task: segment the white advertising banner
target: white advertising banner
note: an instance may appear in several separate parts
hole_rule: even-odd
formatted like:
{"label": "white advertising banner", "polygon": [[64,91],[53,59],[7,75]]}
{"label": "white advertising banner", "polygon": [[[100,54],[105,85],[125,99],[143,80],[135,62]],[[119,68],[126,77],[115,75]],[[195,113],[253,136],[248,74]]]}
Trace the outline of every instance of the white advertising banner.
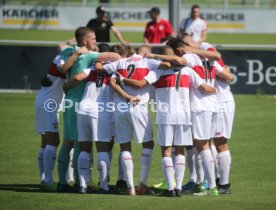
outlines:
{"label": "white advertising banner", "polygon": [[[96,16],[94,7],[72,7],[52,6],[36,5],[32,6],[22,5],[18,6],[14,5],[2,5],[0,8],[0,28],[29,29],[71,30],[73,30],[79,26],[85,26],[90,19]],[[275,10],[251,10],[213,9],[202,9],[202,17],[207,20],[209,32],[240,33],[276,33],[276,14]],[[147,11],[149,8],[136,7],[138,8],[126,7],[118,7],[106,7],[108,14],[116,26],[122,31],[132,31],[143,32],[147,21],[150,21]],[[168,8],[161,8],[161,17],[168,20]],[[181,19],[185,18],[189,16],[190,9],[183,9],[181,15]]]}

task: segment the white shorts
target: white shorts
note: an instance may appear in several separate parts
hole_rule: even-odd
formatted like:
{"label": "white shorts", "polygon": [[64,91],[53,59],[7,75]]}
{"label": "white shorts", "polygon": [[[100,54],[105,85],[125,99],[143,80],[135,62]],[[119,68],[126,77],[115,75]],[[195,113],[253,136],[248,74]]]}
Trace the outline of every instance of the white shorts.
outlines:
{"label": "white shorts", "polygon": [[226,101],[228,102],[223,102],[219,103],[219,111],[217,119],[215,125],[215,129],[214,138],[223,137],[227,139],[230,139],[231,135],[234,117],[235,109],[235,105],[234,101]]}
{"label": "white shorts", "polygon": [[42,134],[46,133],[47,132],[59,132],[58,127],[58,113],[57,111],[51,112],[46,111],[43,104],[41,105],[35,105],[36,119],[36,132]]}
{"label": "white shorts", "polygon": [[192,130],[193,138],[199,140],[207,140],[211,139],[214,135],[215,131],[215,125],[217,118],[217,113],[205,111],[200,111],[202,112],[192,112],[192,118],[191,116],[192,122]]}
{"label": "white shorts", "polygon": [[158,130],[157,139],[159,145],[164,146],[170,146],[174,145],[178,146],[188,146],[193,145],[193,142],[191,130],[191,126],[189,125],[172,125],[164,124],[160,124],[156,126],[158,126]]}
{"label": "white shorts", "polygon": [[112,137],[112,123],[111,121],[103,120],[96,118],[94,118],[88,115],[77,114],[78,135],[78,140],[79,142],[88,141],[110,142]]}
{"label": "white shorts", "polygon": [[147,142],[153,140],[153,134],[151,122],[150,117],[148,111],[148,107],[145,105],[137,105],[133,107],[133,106],[129,105],[129,107],[125,112],[121,112],[116,109],[115,112],[115,141],[120,144],[126,143],[131,141],[135,135],[137,142],[140,143]]}

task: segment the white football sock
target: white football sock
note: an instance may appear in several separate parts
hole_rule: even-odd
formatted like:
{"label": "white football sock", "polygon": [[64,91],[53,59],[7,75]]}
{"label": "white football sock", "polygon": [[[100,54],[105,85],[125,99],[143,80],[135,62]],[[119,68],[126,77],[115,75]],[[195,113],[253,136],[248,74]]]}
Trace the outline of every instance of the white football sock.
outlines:
{"label": "white football sock", "polygon": [[92,179],[92,174],[94,163],[93,153],[91,151],[90,156],[89,167],[88,171],[87,180],[87,185]]}
{"label": "white football sock", "polygon": [[45,177],[43,159],[45,149],[44,148],[40,148],[38,152],[38,165],[40,176],[41,181],[44,181]]}
{"label": "white football sock", "polygon": [[218,164],[220,176],[220,180],[219,184],[222,185],[229,184],[229,175],[231,164],[231,158],[230,151],[228,150],[217,154],[218,160]]}
{"label": "white football sock", "polygon": [[181,190],[182,190],[182,185],[184,177],[185,167],[185,156],[183,155],[177,155],[175,158],[175,173],[176,183],[176,187],[174,188]]}
{"label": "white football sock", "polygon": [[215,145],[212,144],[210,148],[211,150],[215,165],[215,177],[218,178],[220,177],[218,168],[217,153],[218,155]]}
{"label": "white football sock", "polygon": [[107,152],[98,152],[98,170],[100,182],[100,188],[101,188],[108,191],[109,190],[108,181],[109,172],[110,162],[109,156]]}
{"label": "white football sock", "polygon": [[124,180],[124,174],[123,170],[122,161],[121,162],[122,158],[121,157],[122,153],[120,150],[118,157],[118,179],[116,180]]}
{"label": "white football sock", "polygon": [[70,181],[74,181],[73,168],[73,157],[74,149],[72,148],[70,152],[70,159],[68,167],[67,176],[67,182],[69,183]]}
{"label": "white football sock", "polygon": [[89,168],[90,154],[82,150],[78,158],[78,170],[79,176],[80,186],[83,187],[87,188],[88,172]]}
{"label": "white football sock", "polygon": [[202,163],[202,158],[199,154],[196,148],[194,149],[195,157],[195,163],[197,178],[197,184],[204,182],[204,171]]}
{"label": "white football sock", "polygon": [[121,158],[122,164],[124,175],[125,178],[128,186],[128,188],[134,188],[133,175],[133,162],[131,152],[127,151],[122,151],[122,152]]}
{"label": "white football sock", "polygon": [[56,153],[57,147],[55,146],[50,145],[46,145],[45,152],[44,150],[44,155],[43,160],[44,158],[44,168],[45,178],[44,182],[50,184],[54,183],[53,182],[53,171],[56,159]]}
{"label": "white football sock", "polygon": [[140,165],[140,182],[141,182],[146,185],[147,184],[147,180],[149,175],[151,163],[152,155],[153,150],[152,149],[144,148],[143,148],[141,156]]}
{"label": "white football sock", "polygon": [[175,174],[172,158],[170,157],[163,157],[162,160],[162,167],[165,178],[168,184],[168,190],[173,190],[174,188],[174,172]]}
{"label": "white football sock", "polygon": [[210,149],[207,149],[202,151],[198,154],[202,157],[202,162],[203,168],[207,178],[210,190],[216,186],[215,177],[215,171],[214,160]]}
{"label": "white football sock", "polygon": [[187,151],[187,156],[186,154],[188,167],[189,169],[190,177],[189,181],[194,182],[198,181],[197,180],[197,177],[195,163],[196,165],[195,160],[196,162],[195,157],[194,149],[192,148],[190,149],[185,150]]}
{"label": "white football sock", "polygon": [[176,159],[175,152],[175,148],[173,145],[172,149],[172,153],[171,156],[173,163],[174,167],[176,162],[176,161],[175,157]]}

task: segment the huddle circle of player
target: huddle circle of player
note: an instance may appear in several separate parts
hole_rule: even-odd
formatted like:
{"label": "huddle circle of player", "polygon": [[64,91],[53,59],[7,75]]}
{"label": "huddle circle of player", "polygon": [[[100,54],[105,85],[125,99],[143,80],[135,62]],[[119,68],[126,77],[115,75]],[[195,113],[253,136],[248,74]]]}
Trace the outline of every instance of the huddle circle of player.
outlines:
{"label": "huddle circle of player", "polygon": [[[41,136],[41,146],[38,153],[38,164],[41,182],[41,191],[48,191],[111,194],[124,194],[131,195],[156,194],[169,197],[179,197],[185,194],[216,196],[220,194],[231,194],[229,176],[231,161],[231,156],[227,143],[231,136],[235,107],[234,101],[229,84],[233,79],[228,66],[224,65],[220,53],[211,45],[205,42],[199,43],[194,41],[191,36],[183,32],[172,38],[161,49],[160,54],[152,54],[150,45],[140,45],[136,51],[131,47],[122,45],[115,45],[110,48],[105,43],[97,46],[95,32],[89,27],[78,27],[75,32],[75,41],[70,41],[59,45],[59,52],[53,61],[45,77],[41,79],[41,88],[36,97],[35,103],[36,113],[36,130]],[[150,175],[151,163],[153,155],[154,137],[161,149],[161,158],[164,181],[149,187],[147,181]],[[136,139],[137,143],[142,145],[140,164],[140,177],[136,187],[133,175],[132,139]],[[154,101],[156,114],[157,137],[153,136],[152,123],[150,117],[149,104]],[[59,111],[63,111],[63,140],[59,154],[55,156],[60,141],[58,125],[59,117]],[[109,185],[109,173],[111,167],[118,167],[118,178],[115,186]],[[100,180],[92,180],[92,172],[95,168],[93,156],[93,141],[97,154],[97,168]],[[52,99],[57,105],[61,104],[60,110],[48,111],[45,107],[45,103]],[[111,163],[113,154],[112,150],[115,143],[119,144],[118,163]],[[53,170],[57,159],[59,182],[53,180]],[[183,185],[186,162],[189,170],[189,182]]]}

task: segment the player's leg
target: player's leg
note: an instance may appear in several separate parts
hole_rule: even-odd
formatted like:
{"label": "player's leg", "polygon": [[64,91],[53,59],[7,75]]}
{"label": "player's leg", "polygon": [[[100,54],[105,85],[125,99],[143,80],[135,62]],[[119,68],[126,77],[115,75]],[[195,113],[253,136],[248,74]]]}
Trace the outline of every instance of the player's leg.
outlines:
{"label": "player's leg", "polygon": [[209,146],[212,153],[212,154],[214,161],[215,167],[215,171],[216,183],[218,186],[219,178],[220,178],[218,166],[217,155],[218,153],[216,148],[213,142],[211,141],[209,141]]}
{"label": "player's leg", "polygon": [[208,194],[213,195],[218,195],[218,192],[216,188],[215,175],[215,171],[214,160],[211,151],[209,147],[209,140],[212,136],[212,120],[216,118],[216,115],[211,112],[196,112],[192,113],[192,121],[193,125],[192,129],[195,140],[194,142],[196,147],[199,154],[202,159],[202,163],[204,171],[204,173],[206,176],[209,185],[209,189]]}
{"label": "player's leg", "polygon": [[138,105],[134,107],[133,108],[131,114],[131,118],[136,138],[138,143],[142,143],[142,147],[143,147],[141,154],[140,163],[140,178],[138,186],[136,190],[137,194],[152,194],[153,192],[147,186],[147,180],[149,176],[152,157],[153,147],[154,149],[153,134],[152,127],[149,114],[148,111],[148,107],[144,105]]}
{"label": "player's leg", "polygon": [[46,138],[47,144],[44,153],[44,164],[45,178],[44,182],[47,184],[53,184],[54,180],[53,179],[53,171],[56,160],[56,151],[60,141],[59,134],[58,132],[46,132]]}
{"label": "player's leg", "polygon": [[79,141],[80,153],[78,157],[78,165],[79,183],[79,192],[83,194],[86,193],[87,193],[87,185],[89,177],[90,161],[90,156],[92,149],[92,141],[86,140],[82,140],[84,141]]}
{"label": "player's leg", "polygon": [[229,176],[231,164],[231,156],[227,143],[227,139],[223,137],[219,138],[215,138],[214,140],[216,147],[218,151],[217,160],[218,158],[218,168],[220,176],[218,187],[221,194],[229,194],[231,193],[230,188]]}
{"label": "player's leg", "polygon": [[234,101],[228,101],[230,102],[225,102],[221,104],[220,105],[220,110],[219,115],[217,121],[215,125],[214,142],[218,152],[217,158],[218,162],[218,166],[220,177],[219,183],[218,185],[219,193],[222,194],[229,194],[231,193],[230,188],[229,176],[231,163],[231,155],[229,150],[228,145],[227,139],[230,139],[232,130],[233,121],[234,117],[235,107]]}
{"label": "player's leg", "polygon": [[[93,138],[96,143],[96,147],[98,155],[98,170],[100,181],[100,193],[101,193],[105,194],[110,192],[109,186],[108,183],[110,167],[110,163],[111,159],[110,154],[109,154],[112,147],[113,141],[111,143],[112,135],[112,124],[111,119],[109,120],[95,119],[94,122],[92,129],[93,129]],[[100,128],[105,128],[104,130]]]}
{"label": "player's leg", "polygon": [[128,194],[131,195],[135,195],[135,190],[133,178],[133,161],[131,151],[131,141],[128,142],[120,144],[120,147],[122,154],[121,158],[124,175],[125,178],[127,183],[128,189]]}
{"label": "player's leg", "polygon": [[133,130],[130,112],[128,111],[123,112],[117,109],[116,109],[114,113],[115,125],[115,141],[120,144],[121,158],[121,162],[124,176],[126,183],[127,181],[128,193],[130,195],[135,195],[135,190],[133,178],[133,163],[131,151],[131,140],[133,137]]}
{"label": "player's leg", "polygon": [[45,178],[44,167],[44,160],[43,162],[44,153],[46,145],[46,138],[45,134],[41,134],[41,145],[38,152],[38,165],[40,177],[41,184],[43,182]]}
{"label": "player's leg", "polygon": [[70,114],[68,110],[69,109],[65,109],[65,112],[63,112],[63,117],[64,115],[63,122],[63,138],[64,138],[58,157],[58,174],[59,178],[58,191],[61,192],[65,192],[73,190],[69,187],[67,180],[67,173],[70,160],[70,152],[74,145],[72,141],[70,141],[70,131],[69,133],[70,127]]}
{"label": "player's leg", "polygon": [[[83,194],[88,192],[87,191],[87,186],[90,176],[90,166],[92,149],[93,129],[93,120],[95,119],[87,115],[78,114],[77,117],[78,137],[78,144],[80,148],[80,153],[77,160],[78,162],[78,167],[79,181],[78,179],[79,185],[79,192]],[[74,165],[74,160],[73,163]]]}
{"label": "player's leg", "polygon": [[70,183],[74,183],[73,167],[73,159],[74,149],[72,148],[70,152],[70,159],[68,167],[67,176],[67,182]]}
{"label": "player's leg", "polygon": [[174,184],[175,176],[175,172],[173,162],[171,155],[172,155],[173,134],[173,129],[172,125],[160,125],[159,123],[158,128],[157,139],[158,143],[161,147],[162,161],[162,168],[164,176],[168,185],[168,186],[167,190],[160,196],[174,197],[175,195],[174,189],[175,185]]}
{"label": "player's leg", "polygon": [[195,184],[197,180],[196,165],[195,167],[196,161],[195,155],[196,156],[194,152],[193,146],[186,146],[186,154],[187,162],[189,170],[190,177],[188,183],[182,186],[182,190],[185,192],[186,191],[192,190],[191,189]]}
{"label": "player's leg", "polygon": [[110,142],[104,142],[98,141],[97,140],[96,145],[98,156],[98,170],[100,182],[100,192],[104,194],[109,192],[108,177],[109,177],[110,161],[109,156],[108,154],[110,150]]}
{"label": "player's leg", "polygon": [[174,125],[174,144],[173,142],[175,149],[175,163],[174,168],[175,166],[175,173],[176,185],[175,190],[176,196],[180,197],[182,192],[182,185],[184,177],[185,169],[185,161],[184,150],[184,146],[191,146],[193,143],[191,131],[191,127],[188,125]]}

